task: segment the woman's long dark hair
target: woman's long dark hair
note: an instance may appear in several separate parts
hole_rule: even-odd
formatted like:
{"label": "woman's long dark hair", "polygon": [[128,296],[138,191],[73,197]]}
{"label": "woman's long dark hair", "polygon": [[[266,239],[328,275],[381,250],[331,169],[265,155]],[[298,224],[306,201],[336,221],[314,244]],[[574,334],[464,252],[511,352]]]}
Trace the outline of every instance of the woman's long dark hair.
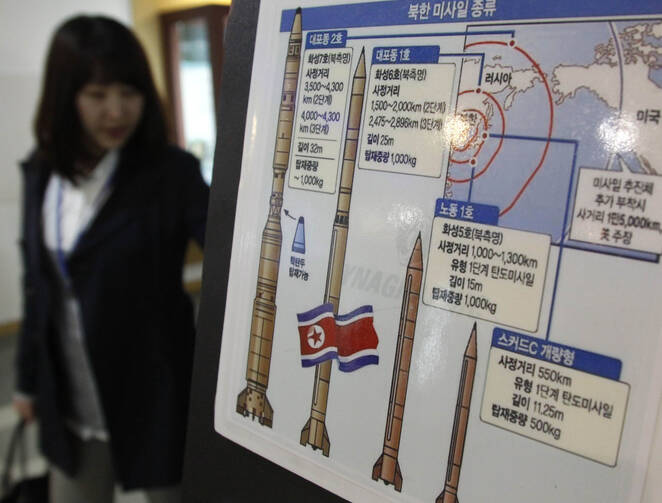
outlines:
{"label": "woman's long dark hair", "polygon": [[41,98],[35,120],[35,134],[37,142],[37,155],[48,160],[49,167],[67,178],[73,179],[78,173],[75,160],[86,153],[83,144],[83,134],[76,107],[76,96],[83,86],[91,82],[103,84],[117,82],[129,85],[137,89],[144,98],[143,114],[139,124],[124,148],[155,156],[162,151],[167,142],[166,122],[145,54],[139,42],[130,30],[118,22],[105,17],[78,16],[63,23],[54,34],[48,54]]}

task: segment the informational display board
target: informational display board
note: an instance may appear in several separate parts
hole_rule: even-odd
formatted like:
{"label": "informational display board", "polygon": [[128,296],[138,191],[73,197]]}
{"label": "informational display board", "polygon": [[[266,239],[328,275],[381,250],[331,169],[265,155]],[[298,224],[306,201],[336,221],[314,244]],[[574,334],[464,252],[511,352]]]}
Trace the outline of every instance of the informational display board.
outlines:
{"label": "informational display board", "polygon": [[484,0],[343,2],[269,0],[260,6],[213,422],[218,433],[352,501],[462,502],[641,502],[662,387],[662,266],[662,6],[649,2],[539,2]]}

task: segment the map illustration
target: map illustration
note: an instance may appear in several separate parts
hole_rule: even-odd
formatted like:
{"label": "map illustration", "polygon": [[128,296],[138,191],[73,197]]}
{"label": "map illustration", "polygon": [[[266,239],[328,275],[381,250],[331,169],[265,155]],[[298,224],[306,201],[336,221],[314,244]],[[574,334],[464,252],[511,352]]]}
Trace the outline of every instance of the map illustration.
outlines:
{"label": "map illustration", "polygon": [[[497,205],[500,209],[500,225],[551,234],[553,243],[559,244],[562,235],[567,237],[571,217],[565,210],[571,210],[579,167],[654,175],[662,171],[662,152],[659,148],[662,94],[662,21],[599,22],[517,25],[499,25],[495,35],[484,35],[484,29],[468,28],[464,52],[481,54],[463,62],[457,113],[469,118],[471,125],[461,138],[450,161],[446,197]],[[629,256],[642,257],[634,251],[618,251]],[[583,244],[569,242],[568,246],[587,247]],[[569,208],[559,206],[559,201],[567,201]]]}

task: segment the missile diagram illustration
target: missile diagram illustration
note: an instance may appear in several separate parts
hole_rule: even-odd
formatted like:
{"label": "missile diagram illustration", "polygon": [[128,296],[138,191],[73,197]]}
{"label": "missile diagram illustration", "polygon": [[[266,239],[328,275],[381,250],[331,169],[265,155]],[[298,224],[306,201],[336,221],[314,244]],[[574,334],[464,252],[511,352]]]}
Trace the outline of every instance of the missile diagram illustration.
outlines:
{"label": "missile diagram illustration", "polygon": [[292,252],[301,254],[305,254],[305,220],[302,215],[298,220],[295,235],[292,246]]}
{"label": "missile diagram illustration", "polygon": [[385,484],[393,484],[395,489],[400,493],[402,487],[403,479],[398,460],[398,454],[402,431],[407,390],[421,287],[423,268],[423,263],[421,237],[419,233],[413,248],[406,270],[394,365],[391,386],[382,453],[377,460],[373,467],[372,480],[383,480]]}
{"label": "missile diagram illustration", "polygon": [[268,385],[276,310],[275,300],[276,296],[282,240],[281,223],[281,213],[285,175],[288,166],[295,107],[302,39],[301,8],[295,14],[289,38],[278,119],[273,166],[273,177],[268,218],[262,234],[256,293],[253,307],[246,373],[247,387],[238,395],[236,411],[245,416],[257,417],[260,424],[271,427],[273,419],[273,410],[266,395]]}
{"label": "missile diagram illustration", "polygon": [[435,503],[456,503],[458,499],[457,494],[468,423],[477,359],[477,332],[476,323],[474,323],[463,357],[462,371],[460,379],[449,453],[444,489],[437,498]]}
{"label": "missile diagram illustration", "polygon": [[[334,314],[338,314],[340,296],[349,226],[350,205],[354,178],[358,141],[363,105],[366,75],[364,50],[362,51],[353,77],[345,140],[340,183],[332,234],[325,289],[324,302],[333,304]],[[316,365],[310,416],[301,432],[300,445],[311,445],[314,450],[321,449],[325,456],[329,456],[330,442],[325,422],[332,364],[332,360]]]}

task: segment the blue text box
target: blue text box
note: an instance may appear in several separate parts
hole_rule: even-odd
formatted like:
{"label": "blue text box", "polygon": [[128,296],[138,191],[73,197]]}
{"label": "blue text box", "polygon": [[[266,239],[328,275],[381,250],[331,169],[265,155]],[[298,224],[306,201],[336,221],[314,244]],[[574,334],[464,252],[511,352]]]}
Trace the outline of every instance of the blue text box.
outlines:
{"label": "blue text box", "polygon": [[347,31],[345,30],[339,30],[335,31],[331,31],[311,32],[306,35],[306,49],[340,48],[346,47]]}
{"label": "blue text box", "polygon": [[438,63],[440,50],[438,46],[395,46],[391,47],[375,47],[373,51],[372,64],[395,64],[426,63]]}
{"label": "blue text box", "polygon": [[620,360],[595,353],[514,332],[497,327],[493,331],[492,346],[541,360],[617,381],[620,379],[622,364]]}
{"label": "blue text box", "polygon": [[491,225],[497,225],[499,217],[499,208],[496,206],[481,204],[471,202],[440,198],[436,200],[435,213],[435,217],[451,218],[465,221],[469,221]]}

